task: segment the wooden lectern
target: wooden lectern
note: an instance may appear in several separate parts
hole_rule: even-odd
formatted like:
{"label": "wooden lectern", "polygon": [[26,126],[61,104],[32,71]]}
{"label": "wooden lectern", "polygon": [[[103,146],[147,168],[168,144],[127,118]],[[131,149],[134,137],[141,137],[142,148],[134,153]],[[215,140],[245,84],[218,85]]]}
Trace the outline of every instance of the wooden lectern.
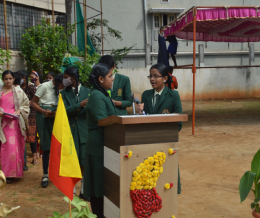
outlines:
{"label": "wooden lectern", "polygon": [[[132,180],[132,174],[136,167],[146,159],[160,151],[166,153],[166,159],[163,165],[163,170],[156,183],[156,190],[162,201],[162,207],[159,212],[153,212],[152,217],[169,218],[173,215],[177,216],[177,198],[178,176],[178,150],[177,146],[179,129],[179,122],[188,121],[188,116],[184,114],[163,114],[159,115],[110,116],[99,121],[99,126],[104,126],[104,174],[105,188],[104,207],[104,217],[109,218],[134,218],[136,217],[133,211],[132,202],[130,195],[130,187]],[[173,187],[169,190],[164,187],[166,183],[173,183]],[[169,148],[174,148],[176,153],[171,156],[168,152]],[[132,157],[128,158],[124,156],[130,151],[132,151]]]}

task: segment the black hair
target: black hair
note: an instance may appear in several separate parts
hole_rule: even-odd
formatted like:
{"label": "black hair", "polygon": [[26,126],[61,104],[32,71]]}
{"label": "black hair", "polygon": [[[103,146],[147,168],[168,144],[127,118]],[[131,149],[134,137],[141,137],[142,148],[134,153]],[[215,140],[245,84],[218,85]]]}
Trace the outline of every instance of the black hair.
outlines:
{"label": "black hair", "polygon": [[174,69],[172,66],[169,66],[168,69],[168,73],[171,73],[171,75]]}
{"label": "black hair", "polygon": [[159,72],[163,77],[168,76],[168,69],[164,64],[160,63],[154,65],[150,68],[150,72],[152,69],[157,69]]}
{"label": "black hair", "polygon": [[115,61],[113,57],[114,56],[109,55],[105,55],[103,56],[99,59],[99,63],[103,63],[108,65],[110,68],[110,69],[115,67]]}
{"label": "black hair", "polygon": [[54,78],[55,78],[55,74],[53,72],[49,71],[46,75],[47,77],[48,74],[52,76]]}
{"label": "black hair", "polygon": [[109,72],[111,68],[110,67],[110,66],[104,63],[97,63],[93,68],[91,73],[89,77],[89,79],[90,83],[94,85],[103,93],[107,96],[109,96],[108,92],[99,84],[98,79],[101,75],[104,79]]}
{"label": "black hair", "polygon": [[26,92],[28,88],[28,84],[29,80],[28,79],[28,75],[27,71],[23,70],[18,70],[20,71],[16,71],[18,72],[16,73],[20,75],[21,79],[25,77],[27,82],[26,83],[26,89],[24,91]]}
{"label": "black hair", "polygon": [[37,71],[33,72],[33,71],[29,74],[34,74],[35,76],[39,76],[39,82],[42,84],[44,82],[42,77],[41,74],[37,73],[38,74],[34,73]]}
{"label": "black hair", "polygon": [[55,93],[58,97],[59,93],[59,85],[62,84],[63,77],[63,73],[61,73],[57,75],[54,80],[55,84],[54,90],[55,88]]}
{"label": "black hair", "polygon": [[4,80],[5,75],[11,74],[12,77],[15,78],[14,73],[12,71],[8,70],[7,70],[3,72],[2,75],[2,80]]}
{"label": "black hair", "polygon": [[21,77],[20,74],[19,74],[16,72],[14,72],[14,80],[13,85],[20,85],[21,81]]}
{"label": "black hair", "polygon": [[[77,94],[78,94],[78,90],[79,76],[79,72],[77,68],[75,67],[71,67],[67,68],[64,72],[64,74],[68,75],[72,78],[73,77],[75,77],[75,83],[76,81],[75,89],[74,93]],[[71,86],[67,87],[65,88],[67,89],[71,87]]]}

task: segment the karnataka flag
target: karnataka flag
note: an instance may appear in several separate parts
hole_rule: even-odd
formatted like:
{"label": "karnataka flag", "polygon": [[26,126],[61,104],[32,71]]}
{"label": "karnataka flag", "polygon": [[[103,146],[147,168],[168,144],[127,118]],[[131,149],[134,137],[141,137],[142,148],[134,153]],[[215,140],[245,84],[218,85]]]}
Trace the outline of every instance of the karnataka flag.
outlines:
{"label": "karnataka flag", "polygon": [[70,199],[73,200],[73,191],[74,187],[79,180],[81,180],[82,176],[78,158],[73,138],[69,124],[67,115],[63,100],[61,94],[60,95],[58,105],[55,118],[51,142],[50,158],[49,171],[49,177],[55,186]]}

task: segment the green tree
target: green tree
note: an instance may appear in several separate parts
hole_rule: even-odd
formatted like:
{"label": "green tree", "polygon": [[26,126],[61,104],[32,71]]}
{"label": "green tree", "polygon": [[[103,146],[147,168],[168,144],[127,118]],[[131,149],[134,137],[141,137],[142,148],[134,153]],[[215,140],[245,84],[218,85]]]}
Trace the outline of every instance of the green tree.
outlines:
{"label": "green tree", "polygon": [[[92,43],[95,48],[97,52],[97,53],[91,56],[88,54],[86,58],[84,52],[79,52],[79,48],[71,44],[69,44],[69,53],[73,56],[84,58],[86,59],[84,60],[80,60],[73,63],[71,62],[70,58],[64,58],[62,65],[63,68],[71,67],[73,66],[78,68],[79,70],[81,83],[86,87],[91,88],[91,84],[89,82],[89,76],[92,70],[93,65],[98,62],[99,58],[100,58],[101,48],[101,34],[95,31],[96,29],[101,27],[101,20],[99,19],[93,19],[93,21],[92,22],[88,22],[88,29],[89,33]],[[110,54],[114,57],[117,67],[119,63],[123,63],[122,58],[126,56],[135,45],[134,45],[130,47],[125,47],[121,49],[113,49]],[[118,40],[123,40],[121,34],[121,32],[112,28],[108,25],[109,21],[104,19],[103,21],[103,25],[107,30],[107,34],[104,35],[104,40],[108,40],[108,37],[112,37]],[[90,48],[88,45],[87,49],[89,50]]]}
{"label": "green tree", "polygon": [[[101,46],[102,40],[101,33],[96,31],[96,30],[101,28],[101,19],[96,19],[94,18],[92,22],[88,22],[88,26],[87,26],[91,40],[93,45],[97,51],[97,52],[101,53]],[[120,31],[116,30],[109,26],[109,21],[105,19],[103,19],[103,26],[105,29],[107,33],[105,34],[103,34],[104,40],[109,40],[109,37],[116,38],[114,39],[118,40],[122,41],[123,39],[121,35],[122,34]],[[112,57],[113,55],[117,66],[119,63],[123,63],[122,58],[126,56],[135,45],[134,45],[130,47],[126,47],[119,49],[113,49],[111,53]]]}
{"label": "green tree", "polygon": [[11,53],[8,49],[7,51],[1,48],[0,47],[0,71],[4,71],[3,70],[1,67],[3,65],[7,62],[9,63],[12,58],[10,55]]}
{"label": "green tree", "polygon": [[56,25],[55,28],[43,18],[41,24],[33,27],[29,28],[22,37],[21,44],[21,52],[20,54],[22,58],[26,63],[27,69],[29,72],[33,70],[38,72],[44,76],[48,71],[52,71],[56,74],[60,72],[60,68],[63,59],[67,51],[67,45],[68,39],[75,30],[75,25],[67,25],[66,32],[63,27]]}

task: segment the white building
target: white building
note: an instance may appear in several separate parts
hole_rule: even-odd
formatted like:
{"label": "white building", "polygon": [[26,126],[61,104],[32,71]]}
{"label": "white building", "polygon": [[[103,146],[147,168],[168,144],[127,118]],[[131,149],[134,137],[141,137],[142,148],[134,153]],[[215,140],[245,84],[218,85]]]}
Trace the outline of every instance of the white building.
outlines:
{"label": "white building", "polygon": [[[123,41],[112,39],[108,37],[104,45],[105,53],[110,53],[113,48],[116,49],[136,45],[124,61],[123,68],[138,68],[146,66],[146,56],[148,60],[148,65],[156,63],[158,50],[158,31],[160,27],[167,24],[183,12],[194,6],[201,6],[205,5],[210,6],[255,6],[259,5],[259,0],[212,0],[208,1],[194,0],[184,0],[182,1],[170,0],[103,0],[103,18],[108,20],[111,27],[120,31],[122,34]],[[198,42],[198,44],[202,43],[205,47],[205,66],[223,66],[248,65],[249,61],[248,52],[248,43],[222,43],[208,42],[207,44],[204,42]],[[179,39],[179,41],[177,60],[178,65],[192,64],[192,52],[193,44],[192,42]],[[100,1],[96,0],[87,0],[88,5],[96,9],[100,10]],[[260,43],[255,43],[256,57],[256,62],[260,63]],[[87,17],[89,18],[98,14],[97,12],[87,7]],[[72,10],[72,21],[74,21],[74,10]],[[87,20],[91,21],[92,19]]]}
{"label": "white building", "polygon": [[[43,17],[44,17],[50,21],[48,22],[52,22],[52,1],[48,0],[6,0],[7,27],[8,46],[12,53],[12,59],[10,65],[10,70],[17,71],[15,70],[24,69],[24,64],[22,60],[19,56],[20,45],[21,37],[29,27],[35,26],[40,23]],[[65,0],[54,0],[55,22],[62,25],[66,25],[67,21],[66,11],[65,6]],[[4,5],[2,0],[0,3],[0,47],[6,49],[5,34],[4,11]],[[6,70],[6,65],[2,67]]]}

